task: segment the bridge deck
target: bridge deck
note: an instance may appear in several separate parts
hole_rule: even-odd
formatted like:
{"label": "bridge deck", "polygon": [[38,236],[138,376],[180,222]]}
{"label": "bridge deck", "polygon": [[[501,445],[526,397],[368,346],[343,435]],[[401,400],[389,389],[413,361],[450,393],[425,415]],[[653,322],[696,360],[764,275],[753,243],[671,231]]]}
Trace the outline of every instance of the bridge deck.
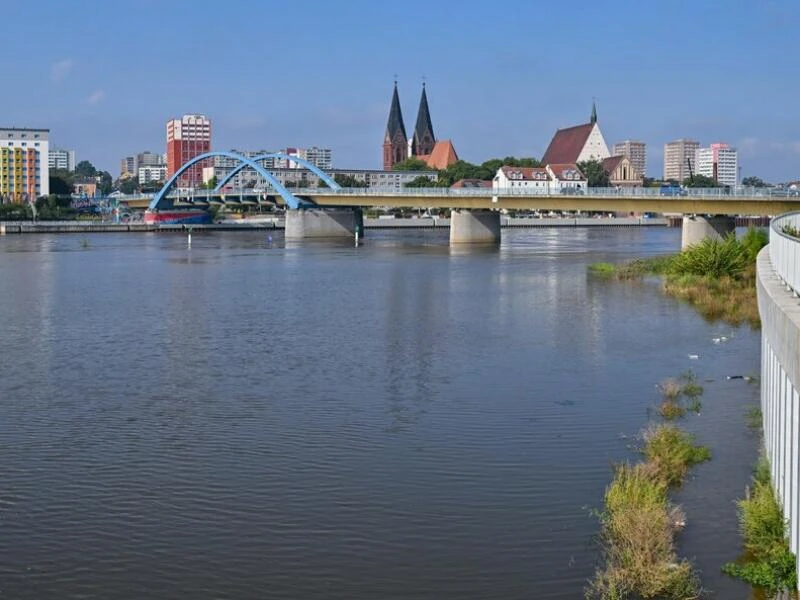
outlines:
{"label": "bridge deck", "polygon": [[[295,189],[293,194],[321,206],[396,207],[423,208],[543,210],[609,212],[751,215],[757,216],[782,214],[800,209],[800,197],[775,197],[744,193],[724,194],[719,190],[692,190],[688,196],[661,196],[658,189],[628,190],[602,190],[590,188],[586,195],[549,195],[529,193],[505,193],[488,189],[475,189],[455,190],[442,188],[438,189],[406,189],[398,191],[367,189]],[[151,197],[120,198],[132,208],[147,208]],[[219,197],[220,193],[198,191],[195,195],[197,199]],[[235,201],[239,196],[239,192],[227,192],[224,197]],[[247,190],[243,195],[252,197],[263,196]],[[280,196],[270,195],[270,199],[282,204]]]}

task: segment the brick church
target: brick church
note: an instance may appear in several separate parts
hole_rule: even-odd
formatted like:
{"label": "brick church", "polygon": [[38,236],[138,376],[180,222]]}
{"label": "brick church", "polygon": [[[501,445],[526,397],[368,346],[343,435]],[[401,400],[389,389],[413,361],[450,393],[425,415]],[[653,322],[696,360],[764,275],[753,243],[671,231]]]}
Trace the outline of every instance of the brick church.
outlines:
{"label": "brick church", "polygon": [[383,170],[391,170],[394,165],[411,157],[417,158],[424,161],[428,166],[434,169],[444,169],[459,160],[451,140],[443,140],[437,141],[434,134],[428,103],[426,90],[424,82],[414,131],[412,139],[408,138],[403,120],[397,85],[395,81],[389,115],[383,145]]}

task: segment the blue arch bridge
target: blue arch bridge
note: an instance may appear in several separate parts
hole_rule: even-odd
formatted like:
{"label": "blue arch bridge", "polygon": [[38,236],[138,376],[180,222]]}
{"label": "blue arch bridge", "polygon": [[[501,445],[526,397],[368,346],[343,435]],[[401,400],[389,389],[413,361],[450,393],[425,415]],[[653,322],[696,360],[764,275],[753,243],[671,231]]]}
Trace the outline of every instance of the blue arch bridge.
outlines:
{"label": "blue arch bridge", "polygon": [[[249,158],[234,152],[213,151],[195,157],[182,166],[153,197],[124,200],[132,206],[147,201],[145,221],[152,224],[190,224],[211,222],[210,206],[223,204],[280,205],[286,209],[285,236],[289,239],[320,237],[351,237],[363,231],[362,207],[405,207],[431,209],[450,208],[450,243],[497,243],[500,239],[500,209],[521,210],[554,210],[589,212],[660,213],[684,215],[682,245],[686,247],[707,237],[721,237],[734,229],[736,215],[768,216],[800,209],[800,197],[789,193],[781,195],[762,188],[694,188],[677,195],[664,196],[659,188],[621,188],[549,189],[517,187],[499,189],[493,188],[343,188],[327,173],[305,160],[277,152]],[[237,166],[211,190],[200,190],[188,193],[174,188],[180,176],[197,163],[217,157],[233,159]],[[274,158],[291,160],[315,174],[327,187],[287,189],[260,161]],[[260,175],[269,187],[268,191],[245,190],[225,191],[225,185],[243,169],[251,169]]]}

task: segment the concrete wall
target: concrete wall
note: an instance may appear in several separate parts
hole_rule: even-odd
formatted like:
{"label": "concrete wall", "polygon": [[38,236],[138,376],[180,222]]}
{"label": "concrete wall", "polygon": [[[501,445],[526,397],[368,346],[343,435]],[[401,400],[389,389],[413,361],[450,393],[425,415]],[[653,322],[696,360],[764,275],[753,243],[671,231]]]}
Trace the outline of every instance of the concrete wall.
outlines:
{"label": "concrete wall", "polygon": [[770,245],[763,249],[757,258],[757,288],[759,311],[762,323],[761,401],[765,448],[770,462],[772,481],[783,509],[784,518],[788,521],[788,533],[792,550],[797,556],[800,542],[800,492],[797,487],[800,482],[800,397],[797,392],[800,381],[800,303],[795,292],[785,284],[786,273],[777,272],[770,254],[776,245],[791,243],[798,258],[795,264],[800,265],[800,240],[791,240],[780,232],[780,216],[773,221],[770,233]]}
{"label": "concrete wall", "polygon": [[452,210],[450,221],[450,244],[470,243],[475,244],[499,243],[501,238],[500,213],[495,211],[484,211]]}
{"label": "concrete wall", "polygon": [[360,224],[354,209],[300,209],[298,210],[287,210],[285,214],[285,236],[287,240],[319,238],[350,238],[354,237],[356,226]]}
{"label": "concrete wall", "polygon": [[707,238],[717,239],[721,240],[730,233],[735,231],[735,218],[727,216],[712,217],[694,216],[684,216],[682,223],[682,234],[681,249],[685,249],[689,247],[700,243]]}

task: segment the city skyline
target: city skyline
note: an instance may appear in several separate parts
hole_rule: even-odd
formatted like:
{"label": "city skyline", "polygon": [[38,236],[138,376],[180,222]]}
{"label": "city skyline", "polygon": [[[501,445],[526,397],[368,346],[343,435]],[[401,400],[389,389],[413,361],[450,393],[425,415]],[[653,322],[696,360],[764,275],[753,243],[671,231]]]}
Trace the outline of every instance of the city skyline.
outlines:
{"label": "city skyline", "polygon": [[[509,155],[541,157],[555,130],[586,121],[594,96],[607,140],[637,139],[647,143],[648,176],[658,176],[665,143],[680,138],[696,139],[703,145],[723,141],[738,149],[743,176],[756,175],[770,181],[800,180],[800,126],[793,113],[798,85],[790,76],[800,44],[790,32],[800,24],[800,6],[774,1],[751,7],[710,0],[701,7],[685,2],[649,7],[625,0],[615,3],[615,10],[580,0],[568,10],[570,44],[564,44],[563,27],[538,30],[532,39],[530,25],[543,9],[534,3],[511,3],[502,28],[475,28],[497,13],[493,7],[467,1],[456,13],[444,3],[406,2],[401,11],[358,0],[335,6],[313,0],[298,7],[269,2],[259,5],[234,0],[227,8],[245,19],[194,11],[190,2],[156,3],[150,0],[132,0],[125,9],[90,0],[76,7],[46,0],[34,6],[11,0],[0,5],[0,19],[10,24],[7,43],[21,47],[33,34],[47,40],[3,67],[15,88],[42,93],[4,95],[0,102],[4,125],[50,129],[52,142],[113,173],[121,158],[142,148],[161,149],[164,121],[185,113],[204,113],[215,123],[213,148],[330,147],[340,168],[379,168],[381,159],[375,149],[382,141],[393,82],[396,74],[404,113],[414,115],[424,75],[437,130],[453,140],[462,159],[474,162]],[[421,17],[437,32],[426,45],[387,42],[387,24],[403,41]],[[172,39],[177,19],[190,34],[175,52],[164,54],[152,40]],[[260,47],[266,23],[271,46],[277,50],[265,60]],[[542,60],[556,65],[556,77],[537,74]],[[282,48],[317,48],[314,52],[278,51]],[[138,41],[134,51],[119,39]],[[156,5],[163,14],[152,19]],[[297,26],[275,27],[276,21]]]}

